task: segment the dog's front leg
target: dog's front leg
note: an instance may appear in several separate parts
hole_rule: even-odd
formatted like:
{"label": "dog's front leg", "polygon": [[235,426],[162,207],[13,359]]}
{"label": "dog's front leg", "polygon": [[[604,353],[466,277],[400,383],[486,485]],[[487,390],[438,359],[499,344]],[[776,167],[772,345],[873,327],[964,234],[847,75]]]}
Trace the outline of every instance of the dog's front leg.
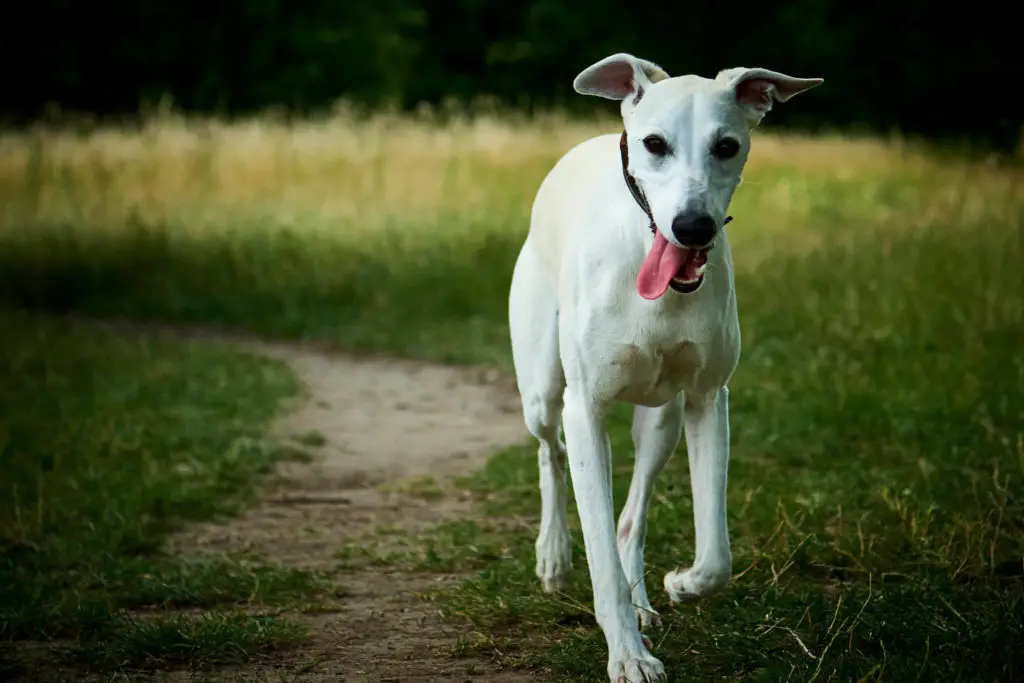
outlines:
{"label": "dog's front leg", "polygon": [[569,458],[571,476],[584,537],[586,555],[592,584],[596,620],[605,634],[609,655],[607,672],[612,683],[642,683],[664,680],[664,666],[649,653],[638,627],[631,601],[631,591],[620,562],[616,544],[615,524],[611,485],[611,451],[609,439],[603,424],[603,406],[587,397],[580,390],[571,386],[566,392],[563,425]]}
{"label": "dog's front leg", "polygon": [[728,389],[723,387],[705,400],[688,401],[684,410],[684,424],[691,478],[696,542],[695,557],[692,568],[667,573],[664,578],[664,588],[674,602],[711,594],[725,586],[731,576],[732,560],[727,524],[726,503],[729,439]]}
{"label": "dog's front leg", "polygon": [[623,568],[632,587],[632,601],[642,629],[660,625],[660,618],[651,606],[646,589],[644,575],[644,549],[647,530],[647,516],[656,478],[679,444],[683,427],[683,396],[680,394],[665,405],[657,408],[639,406],[635,407],[632,433],[635,450],[634,471],[626,503],[620,515],[618,525],[618,545]]}

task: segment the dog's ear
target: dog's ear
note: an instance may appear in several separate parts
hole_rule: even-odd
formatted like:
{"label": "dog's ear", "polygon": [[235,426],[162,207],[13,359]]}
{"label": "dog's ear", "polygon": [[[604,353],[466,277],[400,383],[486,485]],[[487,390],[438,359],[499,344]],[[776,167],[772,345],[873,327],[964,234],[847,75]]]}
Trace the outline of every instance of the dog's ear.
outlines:
{"label": "dog's ear", "polygon": [[625,100],[631,97],[631,103],[635,105],[643,96],[645,88],[649,87],[654,83],[669,78],[668,74],[654,63],[638,58],[626,53],[618,53],[605,58],[588,67],[575,77],[573,84],[574,88],[580,94],[596,96],[614,100]]}
{"label": "dog's ear", "polygon": [[774,101],[784,102],[796,95],[824,83],[822,78],[796,78],[766,69],[737,67],[719,72],[715,79],[734,94],[737,102],[745,111],[752,125],[757,125],[766,113],[771,110]]}

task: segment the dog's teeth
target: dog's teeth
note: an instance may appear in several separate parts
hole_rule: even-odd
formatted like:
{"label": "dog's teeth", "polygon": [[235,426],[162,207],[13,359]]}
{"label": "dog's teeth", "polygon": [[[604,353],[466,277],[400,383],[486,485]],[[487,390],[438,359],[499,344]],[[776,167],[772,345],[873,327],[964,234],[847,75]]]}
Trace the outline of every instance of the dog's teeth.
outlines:
{"label": "dog's teeth", "polygon": [[698,277],[702,275],[705,272],[707,265],[706,263],[698,267],[696,272],[697,272]]}

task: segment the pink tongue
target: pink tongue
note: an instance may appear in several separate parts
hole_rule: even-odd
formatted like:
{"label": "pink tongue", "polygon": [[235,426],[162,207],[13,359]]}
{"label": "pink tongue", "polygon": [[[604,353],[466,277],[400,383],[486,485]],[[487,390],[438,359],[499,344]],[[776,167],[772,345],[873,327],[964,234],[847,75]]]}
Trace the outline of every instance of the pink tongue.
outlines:
{"label": "pink tongue", "polygon": [[667,291],[671,279],[677,274],[689,255],[688,251],[669,243],[660,231],[656,231],[654,243],[638,274],[636,283],[639,294],[646,299],[651,300],[659,298]]}

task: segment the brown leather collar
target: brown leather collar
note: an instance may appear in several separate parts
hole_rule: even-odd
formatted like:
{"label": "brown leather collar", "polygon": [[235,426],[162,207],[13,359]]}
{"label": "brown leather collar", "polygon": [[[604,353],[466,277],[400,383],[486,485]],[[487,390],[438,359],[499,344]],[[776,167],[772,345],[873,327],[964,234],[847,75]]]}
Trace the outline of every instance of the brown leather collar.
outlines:
{"label": "brown leather collar", "polygon": [[[657,228],[650,206],[642,190],[635,179],[628,171],[628,157],[627,134],[624,130],[619,143],[623,176],[627,186],[635,201],[648,217],[650,222],[649,227],[652,232],[656,232]],[[727,216],[723,222],[723,226],[732,221],[732,216]]]}
{"label": "brown leather collar", "polygon": [[628,171],[628,157],[627,134],[624,130],[619,143],[622,165],[622,171],[627,186],[636,202],[649,218],[651,231],[656,233],[656,225],[648,202],[643,192],[634,178]]}

